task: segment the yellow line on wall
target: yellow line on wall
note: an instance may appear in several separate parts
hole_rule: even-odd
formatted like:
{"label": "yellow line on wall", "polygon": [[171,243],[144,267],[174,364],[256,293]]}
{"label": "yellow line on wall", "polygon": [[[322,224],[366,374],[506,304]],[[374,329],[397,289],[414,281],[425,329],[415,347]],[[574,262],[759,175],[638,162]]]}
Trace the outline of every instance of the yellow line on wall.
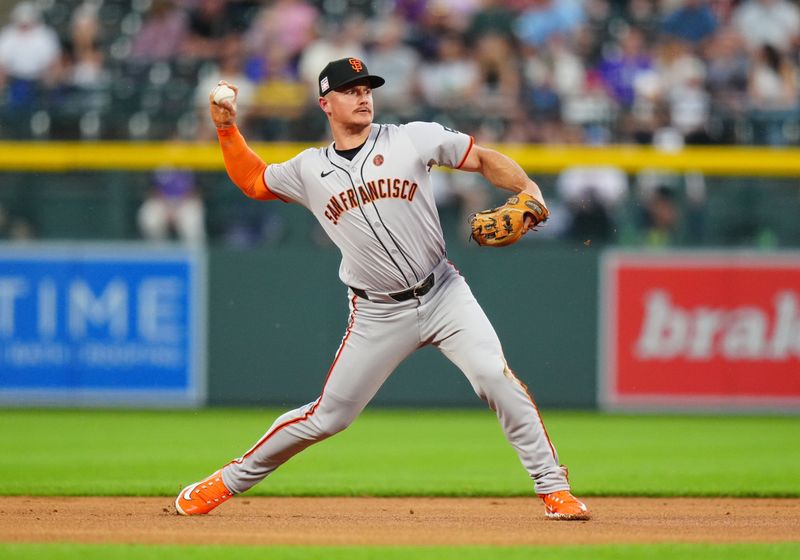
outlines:
{"label": "yellow line on wall", "polygon": [[[619,167],[628,172],[636,172],[645,169],[660,169],[680,172],[697,171],[710,175],[733,176],[765,176],[800,177],[800,148],[778,149],[750,147],[691,147],[678,152],[665,152],[646,147],[632,146],[587,147],[583,146],[550,146],[505,144],[494,146],[517,161],[530,173],[555,173],[567,167],[579,165],[607,165]],[[163,166],[185,167],[201,171],[219,171],[224,169],[220,152],[216,143],[108,142],[0,142],[0,171],[57,172],[83,170],[148,170]],[[252,143],[253,147],[266,162],[284,162],[310,145],[300,143]]]}
{"label": "yellow line on wall", "polygon": [[[0,142],[0,171],[25,171],[56,172],[80,170],[149,170],[164,166],[184,167],[201,171],[224,170],[222,157],[218,146],[214,143],[201,144],[148,142],[144,143],[124,142],[68,142],[24,143]],[[282,161],[290,158],[307,146],[303,144],[253,144],[257,150],[272,161]]]}

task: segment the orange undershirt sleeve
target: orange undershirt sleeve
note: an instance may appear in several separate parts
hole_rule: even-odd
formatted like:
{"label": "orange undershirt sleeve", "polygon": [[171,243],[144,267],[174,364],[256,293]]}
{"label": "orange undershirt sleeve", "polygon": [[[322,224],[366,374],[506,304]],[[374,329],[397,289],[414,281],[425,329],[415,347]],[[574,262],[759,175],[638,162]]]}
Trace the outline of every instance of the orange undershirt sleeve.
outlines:
{"label": "orange undershirt sleeve", "polygon": [[272,200],[280,198],[268,189],[264,179],[264,175],[267,165],[247,144],[244,138],[236,126],[223,129],[217,129],[218,136],[227,173],[236,186],[248,197],[260,200]]}

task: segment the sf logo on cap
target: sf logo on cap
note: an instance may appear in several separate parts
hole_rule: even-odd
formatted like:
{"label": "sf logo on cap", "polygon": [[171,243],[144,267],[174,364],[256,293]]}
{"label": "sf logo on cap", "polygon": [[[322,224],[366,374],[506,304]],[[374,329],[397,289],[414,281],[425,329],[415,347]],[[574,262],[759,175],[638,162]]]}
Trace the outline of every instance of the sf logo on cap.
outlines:
{"label": "sf logo on cap", "polygon": [[360,60],[353,58],[348,59],[348,61],[355,72],[361,72],[363,68],[363,64]]}

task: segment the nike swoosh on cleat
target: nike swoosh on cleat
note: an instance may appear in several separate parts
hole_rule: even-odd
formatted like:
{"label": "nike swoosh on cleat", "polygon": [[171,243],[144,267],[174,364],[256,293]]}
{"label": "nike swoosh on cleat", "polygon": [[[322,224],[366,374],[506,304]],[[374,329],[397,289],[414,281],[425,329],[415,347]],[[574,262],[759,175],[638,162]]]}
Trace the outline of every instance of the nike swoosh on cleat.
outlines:
{"label": "nike swoosh on cleat", "polygon": [[327,172],[321,172],[321,177],[323,178],[333,173],[336,170],[331,170],[326,173]]}
{"label": "nike swoosh on cleat", "polygon": [[192,499],[191,496],[191,492],[200,484],[199,482],[189,486],[185,489],[183,494],[183,498],[188,501]]}

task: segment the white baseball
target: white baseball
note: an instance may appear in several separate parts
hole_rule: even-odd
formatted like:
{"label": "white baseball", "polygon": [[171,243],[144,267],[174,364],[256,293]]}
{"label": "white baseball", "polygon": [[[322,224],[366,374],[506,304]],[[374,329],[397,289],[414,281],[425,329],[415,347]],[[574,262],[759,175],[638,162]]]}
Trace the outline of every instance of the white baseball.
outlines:
{"label": "white baseball", "polygon": [[213,100],[217,105],[221,105],[223,101],[229,100],[233,104],[235,97],[235,93],[233,89],[226,85],[219,85],[214,89]]}

